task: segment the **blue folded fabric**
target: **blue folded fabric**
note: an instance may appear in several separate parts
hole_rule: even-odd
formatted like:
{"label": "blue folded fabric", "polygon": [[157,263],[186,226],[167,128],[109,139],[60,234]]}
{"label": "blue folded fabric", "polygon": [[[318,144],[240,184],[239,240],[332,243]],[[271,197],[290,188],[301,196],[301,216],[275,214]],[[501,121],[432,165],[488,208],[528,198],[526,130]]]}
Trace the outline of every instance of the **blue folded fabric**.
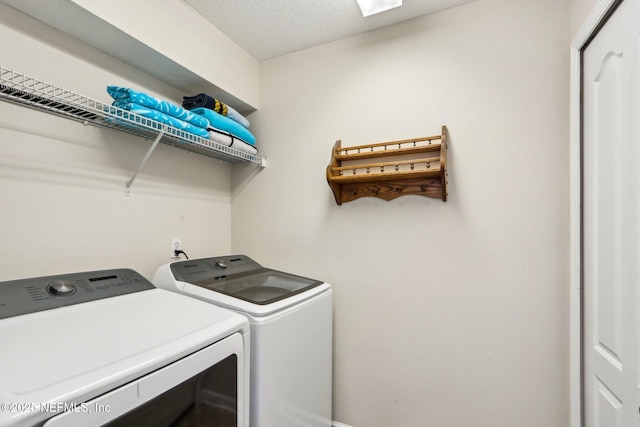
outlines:
{"label": "blue folded fabric", "polygon": [[204,116],[209,122],[211,127],[228,132],[240,139],[252,145],[254,145],[256,141],[252,133],[246,128],[237,122],[211,110],[203,107],[199,107],[191,110],[192,112]]}
{"label": "blue folded fabric", "polygon": [[131,103],[150,108],[181,120],[201,128],[206,129],[208,125],[208,121],[201,116],[193,113],[184,108],[166,101],[157,99],[145,93],[136,91],[132,89],[118,86],[107,86],[107,92],[115,101],[113,105],[117,106],[116,102]]}
{"label": "blue folded fabric", "polygon": [[[169,115],[163,113],[157,110],[144,106],[133,103],[129,103],[119,100],[120,101],[115,101],[113,106],[123,109],[158,122],[166,124],[178,129],[204,138],[209,140],[209,134],[206,129],[196,126]],[[115,111],[109,111],[113,114]]]}

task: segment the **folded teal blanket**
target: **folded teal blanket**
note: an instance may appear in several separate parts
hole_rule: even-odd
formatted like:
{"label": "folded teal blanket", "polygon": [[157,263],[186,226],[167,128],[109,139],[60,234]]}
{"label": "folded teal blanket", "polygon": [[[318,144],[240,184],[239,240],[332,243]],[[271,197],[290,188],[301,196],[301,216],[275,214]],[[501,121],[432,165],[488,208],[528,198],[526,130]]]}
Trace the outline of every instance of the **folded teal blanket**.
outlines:
{"label": "folded teal blanket", "polygon": [[114,86],[107,86],[107,91],[111,97],[115,100],[114,105],[121,108],[117,103],[131,103],[150,108],[201,128],[206,129],[209,123],[201,116],[193,113],[184,108],[166,101],[157,99],[145,93],[136,91],[129,88]]}
{"label": "folded teal blanket", "polygon": [[[154,121],[169,125],[175,128],[204,138],[209,139],[209,134],[206,129],[196,126],[169,115],[163,113],[157,110],[133,103],[120,101],[114,101],[114,106],[126,110]],[[110,113],[122,116],[122,113],[118,114],[112,109],[108,109]]]}
{"label": "folded teal blanket", "polygon": [[207,108],[201,107],[190,110],[194,113],[201,115],[207,119],[211,127],[228,132],[240,139],[252,145],[254,145],[256,141],[255,137],[248,129],[237,122]]}

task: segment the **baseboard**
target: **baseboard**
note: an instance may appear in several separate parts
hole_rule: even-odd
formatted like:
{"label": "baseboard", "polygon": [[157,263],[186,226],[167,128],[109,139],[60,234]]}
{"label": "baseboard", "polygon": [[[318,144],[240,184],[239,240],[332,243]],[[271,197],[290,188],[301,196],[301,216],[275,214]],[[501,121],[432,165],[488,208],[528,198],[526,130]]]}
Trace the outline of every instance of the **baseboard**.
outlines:
{"label": "baseboard", "polygon": [[336,421],[335,421],[332,422],[332,427],[353,427]]}

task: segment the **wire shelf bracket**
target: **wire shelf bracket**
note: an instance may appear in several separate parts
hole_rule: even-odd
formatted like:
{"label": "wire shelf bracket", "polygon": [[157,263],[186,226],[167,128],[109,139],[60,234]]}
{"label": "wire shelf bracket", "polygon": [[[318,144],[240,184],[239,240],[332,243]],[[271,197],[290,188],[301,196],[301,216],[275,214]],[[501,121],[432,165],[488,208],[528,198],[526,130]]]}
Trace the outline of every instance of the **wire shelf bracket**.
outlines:
{"label": "wire shelf bracket", "polygon": [[131,186],[136,178],[138,174],[142,169],[148,160],[160,141],[165,132],[163,129],[157,136],[149,149],[141,161],[130,179],[127,183],[125,187],[125,195],[130,196],[131,192]]}

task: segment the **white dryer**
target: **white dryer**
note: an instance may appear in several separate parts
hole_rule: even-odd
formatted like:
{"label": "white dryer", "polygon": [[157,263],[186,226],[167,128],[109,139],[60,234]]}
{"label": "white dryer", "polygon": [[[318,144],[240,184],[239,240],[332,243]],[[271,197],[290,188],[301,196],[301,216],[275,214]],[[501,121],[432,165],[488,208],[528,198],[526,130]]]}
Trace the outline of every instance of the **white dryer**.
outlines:
{"label": "white dryer", "polygon": [[248,318],[251,329],[251,345],[250,418],[252,427],[327,427],[332,425],[332,316],[333,307],[332,292],[329,284],[316,280],[266,268],[244,255],[231,255],[174,262],[159,267],[152,280],[154,285],[237,311]]}
{"label": "white dryer", "polygon": [[38,426],[57,427],[106,425],[111,426],[183,426],[187,425],[248,426],[248,360],[249,326],[246,318],[234,312],[157,288],[132,269],[115,269],[0,282],[0,426]]}

